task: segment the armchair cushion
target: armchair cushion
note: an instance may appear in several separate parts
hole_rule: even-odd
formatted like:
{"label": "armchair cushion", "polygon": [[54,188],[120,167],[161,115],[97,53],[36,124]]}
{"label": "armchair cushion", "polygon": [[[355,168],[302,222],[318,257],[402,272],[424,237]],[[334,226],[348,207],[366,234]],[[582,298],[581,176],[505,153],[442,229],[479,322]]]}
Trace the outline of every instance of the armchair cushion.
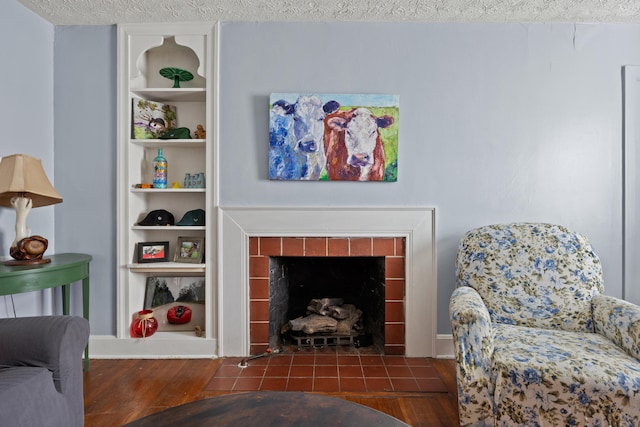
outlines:
{"label": "armchair cushion", "polygon": [[603,291],[601,264],[586,238],[559,225],[528,223],[486,226],[468,232],[459,249],[457,261],[457,286],[467,286],[476,289],[487,306],[493,322],[534,327],[549,328],[592,332],[591,297]]}
{"label": "armchair cushion", "polygon": [[73,425],[64,396],[56,391],[53,380],[52,372],[45,368],[21,367],[1,367],[0,372],[0,399],[3,418],[7,425],[16,426],[46,426],[57,427]]}
{"label": "armchair cushion", "polygon": [[495,347],[492,364],[495,386],[493,399],[495,407],[495,425],[552,425],[572,426],[612,425],[635,426],[640,423],[640,362],[599,334],[532,328],[509,325],[495,325]]}

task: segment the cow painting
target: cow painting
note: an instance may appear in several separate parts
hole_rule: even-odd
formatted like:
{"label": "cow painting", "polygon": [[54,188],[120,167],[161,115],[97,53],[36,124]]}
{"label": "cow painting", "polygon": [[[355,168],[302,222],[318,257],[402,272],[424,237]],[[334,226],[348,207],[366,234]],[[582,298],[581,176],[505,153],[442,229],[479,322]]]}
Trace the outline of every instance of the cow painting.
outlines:
{"label": "cow painting", "polygon": [[306,171],[306,159],[302,154],[295,151],[294,146],[295,144],[293,130],[293,114],[294,109],[293,105],[281,100],[276,102],[272,105],[270,117],[270,138],[269,161],[269,179],[275,179],[288,180],[299,179]]}
{"label": "cow painting", "polygon": [[309,96],[303,95],[298,98],[295,103],[291,104],[282,99],[273,103],[271,112],[270,127],[270,179],[289,180],[297,179],[302,180],[318,180],[325,170],[326,160],[324,149],[324,119],[327,114],[336,111],[340,104],[333,100],[323,103],[318,96]]}
{"label": "cow painting", "polygon": [[324,94],[272,93],[269,100],[270,112],[269,128],[270,132],[269,165],[269,178],[273,180],[323,181],[380,181],[397,182],[398,162],[398,129],[399,111],[398,96],[385,94]]}
{"label": "cow painting", "polygon": [[394,121],[393,117],[386,115],[379,117],[374,116],[369,109],[361,107],[346,111],[340,111],[327,116],[325,120],[324,141],[327,163],[327,171],[329,180],[383,181],[384,177],[386,159],[382,141],[379,132],[379,128],[388,128]]}

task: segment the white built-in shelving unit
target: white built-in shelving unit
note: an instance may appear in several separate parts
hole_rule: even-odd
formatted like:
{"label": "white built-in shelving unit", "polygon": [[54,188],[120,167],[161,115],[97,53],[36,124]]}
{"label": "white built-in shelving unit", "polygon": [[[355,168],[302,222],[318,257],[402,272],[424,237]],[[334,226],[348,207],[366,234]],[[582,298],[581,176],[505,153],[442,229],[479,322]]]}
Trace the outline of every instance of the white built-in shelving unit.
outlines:
{"label": "white built-in shelving unit", "polygon": [[[118,214],[117,227],[117,334],[113,342],[91,343],[102,356],[127,357],[205,357],[217,355],[216,322],[216,268],[218,184],[217,179],[217,112],[215,107],[217,95],[217,25],[209,23],[180,23],[176,24],[127,24],[118,26],[118,67],[117,210]],[[129,328],[133,315],[143,308],[147,277],[204,277],[205,287],[205,318],[202,337],[191,331],[163,331],[142,339],[130,337]],[[133,98],[174,105],[177,111],[176,127],[190,128],[192,139],[134,139],[132,131]],[[202,209],[206,212],[206,226],[143,226],[137,225],[149,212],[158,209],[164,209],[172,213],[177,223],[189,210]],[[174,255],[179,237],[204,237],[205,255],[201,264],[174,262]],[[137,243],[169,241],[168,262],[138,263]],[[168,162],[168,189],[136,188],[136,184],[153,182],[153,159],[161,147]],[[179,88],[173,88],[173,81],[160,76],[159,69],[173,67],[188,70],[194,75],[193,80],[181,83]],[[183,186],[185,174],[205,172],[205,188],[171,188],[174,181]],[[200,123],[206,130],[206,138],[196,139],[194,133]]]}

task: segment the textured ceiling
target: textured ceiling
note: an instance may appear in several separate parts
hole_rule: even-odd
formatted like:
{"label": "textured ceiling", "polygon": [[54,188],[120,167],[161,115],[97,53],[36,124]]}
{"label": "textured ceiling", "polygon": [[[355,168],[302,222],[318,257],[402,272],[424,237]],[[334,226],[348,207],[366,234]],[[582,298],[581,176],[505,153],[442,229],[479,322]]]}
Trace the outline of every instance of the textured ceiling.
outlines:
{"label": "textured ceiling", "polygon": [[55,25],[99,25],[123,23],[194,21],[394,21],[475,22],[640,22],[640,0],[414,0],[19,0],[22,4]]}

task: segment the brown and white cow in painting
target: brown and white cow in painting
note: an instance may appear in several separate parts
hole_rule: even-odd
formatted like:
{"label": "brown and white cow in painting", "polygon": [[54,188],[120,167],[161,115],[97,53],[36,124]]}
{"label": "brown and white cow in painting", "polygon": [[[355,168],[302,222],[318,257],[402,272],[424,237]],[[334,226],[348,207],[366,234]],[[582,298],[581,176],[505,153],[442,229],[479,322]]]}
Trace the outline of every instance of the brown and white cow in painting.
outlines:
{"label": "brown and white cow in painting", "polygon": [[393,124],[394,118],[386,115],[379,117],[374,116],[369,109],[361,107],[347,111],[339,111],[329,115],[325,119],[324,141],[327,163],[327,172],[330,180],[382,181],[384,177],[385,163],[385,154],[378,128],[386,128]]}

